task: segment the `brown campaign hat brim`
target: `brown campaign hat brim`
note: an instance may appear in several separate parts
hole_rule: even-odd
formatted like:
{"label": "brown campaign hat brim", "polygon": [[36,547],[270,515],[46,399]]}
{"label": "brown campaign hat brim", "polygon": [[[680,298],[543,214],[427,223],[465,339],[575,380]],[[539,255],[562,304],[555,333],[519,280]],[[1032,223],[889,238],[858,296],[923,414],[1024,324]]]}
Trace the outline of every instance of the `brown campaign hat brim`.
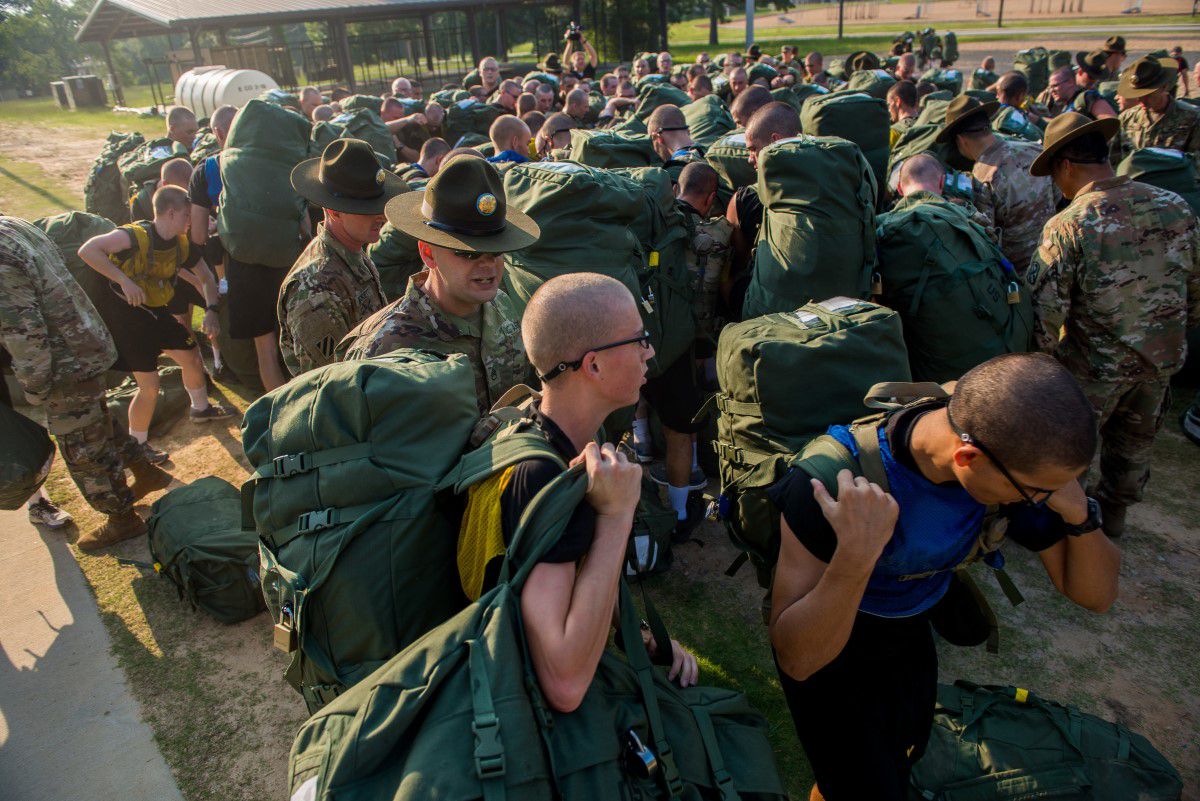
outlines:
{"label": "brown campaign hat brim", "polygon": [[1173,59],[1157,59],[1163,69],[1159,80],[1149,87],[1136,87],[1133,83],[1136,73],[1136,62],[1121,73],[1116,94],[1124,99],[1135,99],[1149,95],[1161,89],[1168,88],[1174,84],[1177,79],[1178,65]]}
{"label": "brown campaign hat brim", "polygon": [[1063,147],[1078,138],[1093,133],[1101,133],[1106,141],[1111,139],[1120,128],[1120,120],[1115,117],[1106,117],[1089,122],[1070,131],[1065,135],[1048,144],[1029,167],[1029,172],[1032,176],[1041,177],[1049,176],[1051,172],[1051,163],[1056,153]]}
{"label": "brown campaign hat brim", "polygon": [[392,199],[409,191],[406,183],[395,174],[381,168],[383,179],[378,196],[367,198],[348,197],[335,194],[325,187],[319,177],[321,158],[316,158],[302,162],[295,167],[291,174],[291,184],[295,191],[315,206],[346,214],[373,215],[383,214],[386,206]]}
{"label": "brown campaign hat brim", "polygon": [[424,210],[425,190],[417,190],[394,198],[386,204],[385,214],[389,222],[398,229],[416,239],[437,246],[457,250],[485,253],[504,253],[522,249],[535,243],[540,238],[540,227],[532,218],[511,206],[506,207],[505,227],[500,233],[485,235],[472,235],[449,231],[430,225]]}
{"label": "brown campaign hat brim", "polygon": [[954,138],[966,122],[979,115],[986,115],[989,120],[994,116],[999,109],[1001,104],[997,101],[982,102],[977,108],[970,110],[960,116],[956,117],[954,121],[945,124],[942,131],[935,138],[936,143],[953,143]]}

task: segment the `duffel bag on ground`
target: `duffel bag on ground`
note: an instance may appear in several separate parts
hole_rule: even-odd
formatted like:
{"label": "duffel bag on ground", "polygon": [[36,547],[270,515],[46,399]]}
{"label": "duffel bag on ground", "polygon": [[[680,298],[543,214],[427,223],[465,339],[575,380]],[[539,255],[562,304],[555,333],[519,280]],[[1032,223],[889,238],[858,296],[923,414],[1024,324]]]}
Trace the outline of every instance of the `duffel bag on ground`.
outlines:
{"label": "duffel bag on ground", "polygon": [[876,182],[877,193],[881,198],[890,144],[890,118],[884,101],[861,92],[838,92],[813,98],[805,103],[801,115],[802,131],[810,136],[839,137],[857,144],[869,165]]}
{"label": "duffel bag on ground", "polygon": [[259,560],[257,538],[254,532],[242,530],[240,492],[232,484],[216,476],[209,476],[170,491],[154,502],[148,524],[148,542],[155,572],[167,578],[176,586],[181,600],[186,598],[194,609],[201,609],[223,624],[233,624],[249,619],[265,609],[259,578]]}
{"label": "duffel bag on ground", "polygon": [[724,103],[715,95],[708,95],[680,108],[688,125],[693,142],[707,148],[719,138],[735,129],[736,125]]}
{"label": "duffel bag on ground", "polygon": [[1182,197],[1196,213],[1200,215],[1200,184],[1195,163],[1189,155],[1174,149],[1151,147],[1136,150],[1124,158],[1117,168],[1117,175],[1126,175],[1134,180],[1174,192]]}
{"label": "duffel bag on ground", "polygon": [[7,405],[0,402],[0,509],[9,511],[21,508],[42,485],[49,473],[53,462],[54,444],[45,428]]}
{"label": "duffel bag on ground", "polygon": [[960,378],[965,372],[991,358],[1005,353],[1024,352],[1029,348],[1034,323],[1030,295],[1019,275],[986,233],[960,205],[939,198],[911,206],[902,202],[899,209],[879,216],[877,234],[877,271],[881,301],[901,314],[913,380],[940,383]]}
{"label": "duffel bag on ground", "polygon": [[661,166],[662,160],[657,154],[649,137],[645,134],[627,133],[611,130],[596,130],[572,129],[570,146],[571,160],[595,168],[611,168]]}
{"label": "duffel bag on ground", "polygon": [[1179,801],[1184,786],[1177,770],[1141,735],[1067,705],[1045,700],[1023,688],[977,685],[960,680],[953,685],[939,685],[932,732],[924,754],[909,775],[915,798],[930,801],[991,801],[1058,798],[1097,801]]}
{"label": "duffel bag on ground", "polygon": [[104,217],[119,225],[131,222],[128,202],[129,185],[122,176],[117,163],[120,158],[143,144],[145,140],[141,133],[122,133],[114,131],[108,135],[105,146],[91,167],[84,188],[85,206],[86,212]]}
{"label": "duffel bag on ground", "polygon": [[[678,689],[649,660],[639,631],[638,614],[627,586],[621,585],[619,630],[628,656],[605,652],[581,705],[571,713],[554,712],[544,701],[523,637],[519,593],[530,570],[559,537],[575,506],[583,500],[586,481],[577,467],[550,483],[525,510],[502,569],[500,584],[453,618],[409,647],[367,679],[309,719],[295,738],[289,762],[289,788],[293,801],[363,801],[387,798],[397,801],[504,799],[508,801],[541,801],[548,798],[599,799],[613,798],[774,801],[786,798],[767,734],[766,720],[735,691],[706,687]],[[658,625],[660,642],[670,636]]]}
{"label": "duffel bag on ground", "polygon": [[220,160],[220,173],[223,190],[218,215],[218,228],[222,242],[230,257],[241,262],[290,269],[304,247],[300,237],[300,222],[305,212],[305,202],[292,188],[290,180],[292,168],[308,158],[311,124],[301,114],[258,100],[252,100],[236,115]]}
{"label": "duffel bag on ground", "polygon": [[[871,169],[857,146],[843,138],[803,136],[774,142],[759,153],[758,195],[765,209],[753,259],[753,272],[743,303],[743,319],[794,310],[811,300],[840,296],[867,297],[875,261],[875,183]],[[817,98],[810,105],[825,99]]]}
{"label": "duffel bag on ground", "polygon": [[862,399],[870,387],[879,382],[911,380],[899,314],[893,310],[864,301],[839,298],[806,305],[792,312],[772,314],[726,326],[719,338],[716,363],[720,392],[712,401],[718,411],[716,449],[720,467],[721,489],[718,510],[734,543],[753,560],[761,587],[768,588],[779,545],[779,514],[766,496],[766,490],[778,480],[790,457],[831,425],[846,423],[863,415]]}
{"label": "duffel bag on ground", "polygon": [[246,412],[242,424],[243,447],[255,473],[243,487],[244,521],[259,532],[264,595],[276,625],[278,646],[295,654],[285,676],[313,711],[364,678],[417,638],[465,606],[455,567],[458,515],[435,494],[435,487],[463,451],[479,416],[474,399],[474,373],[466,356],[401,350],[381,358],[333,364],[309,372],[257,400]]}

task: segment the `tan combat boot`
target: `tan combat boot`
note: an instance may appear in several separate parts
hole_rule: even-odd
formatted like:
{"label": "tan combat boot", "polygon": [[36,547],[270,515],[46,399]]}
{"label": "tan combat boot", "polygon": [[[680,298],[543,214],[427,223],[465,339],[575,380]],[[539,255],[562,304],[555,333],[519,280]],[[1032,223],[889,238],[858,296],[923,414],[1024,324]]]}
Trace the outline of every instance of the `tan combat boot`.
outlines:
{"label": "tan combat boot", "polygon": [[139,500],[150,493],[167,487],[172,482],[172,475],[147,461],[139,461],[127,466],[133,478],[130,488],[135,500]]}
{"label": "tan combat boot", "polygon": [[147,530],[146,524],[132,508],[120,513],[109,515],[104,525],[81,536],[76,543],[79,548],[84,551],[93,551],[105,548],[120,542],[145,534]]}

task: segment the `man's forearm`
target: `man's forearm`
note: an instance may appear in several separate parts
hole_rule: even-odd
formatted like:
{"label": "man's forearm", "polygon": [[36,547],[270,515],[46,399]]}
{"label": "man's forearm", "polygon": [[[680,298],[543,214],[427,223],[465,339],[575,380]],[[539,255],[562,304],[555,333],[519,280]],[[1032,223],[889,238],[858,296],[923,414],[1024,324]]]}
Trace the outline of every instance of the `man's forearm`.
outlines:
{"label": "man's forearm", "polygon": [[106,254],[97,247],[89,247],[86,243],[78,252],[79,257],[94,270],[112,282],[120,284],[127,278],[120,268],[111,262]]}
{"label": "man's forearm", "polygon": [[1075,603],[1085,608],[1099,612],[1106,611],[1117,598],[1119,582],[1120,551],[1100,530],[1077,537],[1066,537],[1063,561],[1061,591]]}
{"label": "man's forearm", "polygon": [[778,613],[770,627],[770,637],[781,668],[790,676],[803,681],[836,658],[848,641],[870,574],[859,567],[842,564],[836,554],[813,589]]}
{"label": "man's forearm", "polygon": [[563,627],[564,655],[569,661],[571,652],[578,655],[574,668],[579,671],[593,672],[605,647],[618,594],[619,577],[625,561],[626,545],[633,523],[633,517],[631,513],[617,517],[597,516],[593,547],[584,560],[575,583]]}

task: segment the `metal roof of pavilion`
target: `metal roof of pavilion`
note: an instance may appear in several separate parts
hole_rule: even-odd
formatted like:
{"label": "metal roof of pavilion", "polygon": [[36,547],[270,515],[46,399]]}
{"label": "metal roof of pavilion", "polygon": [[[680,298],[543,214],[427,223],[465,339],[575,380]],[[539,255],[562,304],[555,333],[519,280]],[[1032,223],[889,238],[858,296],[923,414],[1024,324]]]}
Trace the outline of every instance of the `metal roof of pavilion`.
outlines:
{"label": "metal roof of pavilion", "polygon": [[97,41],[155,35],[199,29],[245,27],[334,18],[350,21],[367,18],[386,18],[439,10],[511,6],[519,4],[520,0],[377,0],[189,0],[98,0],[74,37],[81,42]]}

